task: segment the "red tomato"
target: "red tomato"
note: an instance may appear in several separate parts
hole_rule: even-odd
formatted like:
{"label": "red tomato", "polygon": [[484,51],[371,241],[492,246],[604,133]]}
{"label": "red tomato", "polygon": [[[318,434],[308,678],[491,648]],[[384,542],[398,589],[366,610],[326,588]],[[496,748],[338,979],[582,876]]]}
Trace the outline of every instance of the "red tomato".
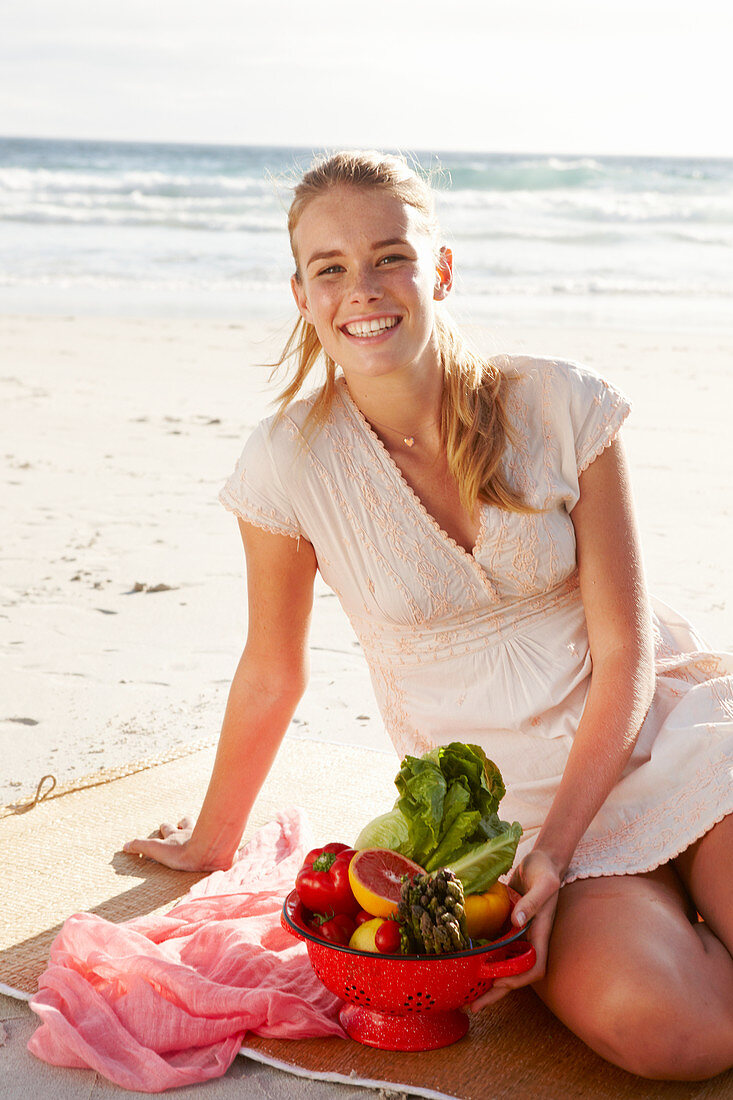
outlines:
{"label": "red tomato", "polygon": [[358,927],[362,924],[371,919],[373,915],[369,913],[364,909],[360,909],[356,914],[354,919],[355,921],[356,927]]}
{"label": "red tomato", "polygon": [[396,954],[400,952],[401,944],[401,939],[400,928],[398,922],[394,920],[385,920],[383,924],[377,929],[375,936],[375,944],[379,952],[385,954]]}

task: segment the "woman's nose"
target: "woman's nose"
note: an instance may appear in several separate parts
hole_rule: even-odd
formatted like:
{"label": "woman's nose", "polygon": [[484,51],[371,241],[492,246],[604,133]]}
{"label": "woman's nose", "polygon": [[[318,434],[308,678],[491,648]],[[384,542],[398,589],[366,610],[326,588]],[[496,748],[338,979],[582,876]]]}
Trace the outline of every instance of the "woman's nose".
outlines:
{"label": "woman's nose", "polygon": [[350,291],[350,295],[353,301],[368,300],[373,300],[381,296],[381,283],[378,272],[371,267],[363,267],[355,270]]}

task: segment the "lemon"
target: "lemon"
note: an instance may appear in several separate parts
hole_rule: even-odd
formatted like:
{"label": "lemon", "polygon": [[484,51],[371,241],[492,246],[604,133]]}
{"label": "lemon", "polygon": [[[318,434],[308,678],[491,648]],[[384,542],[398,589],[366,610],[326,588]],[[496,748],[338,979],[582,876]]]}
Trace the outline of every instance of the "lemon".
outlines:
{"label": "lemon", "polygon": [[376,945],[375,938],[377,931],[381,925],[385,923],[384,919],[380,917],[374,917],[358,926],[350,938],[348,946],[355,949],[374,953],[378,953],[378,949]]}

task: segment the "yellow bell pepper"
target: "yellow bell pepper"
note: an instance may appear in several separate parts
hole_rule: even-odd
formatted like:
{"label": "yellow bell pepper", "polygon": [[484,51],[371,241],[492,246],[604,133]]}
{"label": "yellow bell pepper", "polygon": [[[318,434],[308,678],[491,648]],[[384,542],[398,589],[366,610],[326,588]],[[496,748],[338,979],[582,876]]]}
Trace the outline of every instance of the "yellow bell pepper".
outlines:
{"label": "yellow bell pepper", "polygon": [[464,902],[467,935],[473,940],[480,939],[493,939],[497,937],[509,915],[512,905],[506,886],[498,881],[488,890],[481,894],[466,895]]}

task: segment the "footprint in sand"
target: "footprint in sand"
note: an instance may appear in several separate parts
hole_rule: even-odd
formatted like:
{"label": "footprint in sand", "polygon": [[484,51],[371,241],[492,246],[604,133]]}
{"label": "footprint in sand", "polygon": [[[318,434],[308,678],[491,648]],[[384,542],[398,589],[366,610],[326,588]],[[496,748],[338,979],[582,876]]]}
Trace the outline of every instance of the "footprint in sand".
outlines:
{"label": "footprint in sand", "polygon": [[160,583],[156,585],[148,585],[147,583],[135,582],[132,588],[124,594],[134,594],[142,592],[149,593],[156,593],[177,590],[177,586],[171,586],[164,583]]}

